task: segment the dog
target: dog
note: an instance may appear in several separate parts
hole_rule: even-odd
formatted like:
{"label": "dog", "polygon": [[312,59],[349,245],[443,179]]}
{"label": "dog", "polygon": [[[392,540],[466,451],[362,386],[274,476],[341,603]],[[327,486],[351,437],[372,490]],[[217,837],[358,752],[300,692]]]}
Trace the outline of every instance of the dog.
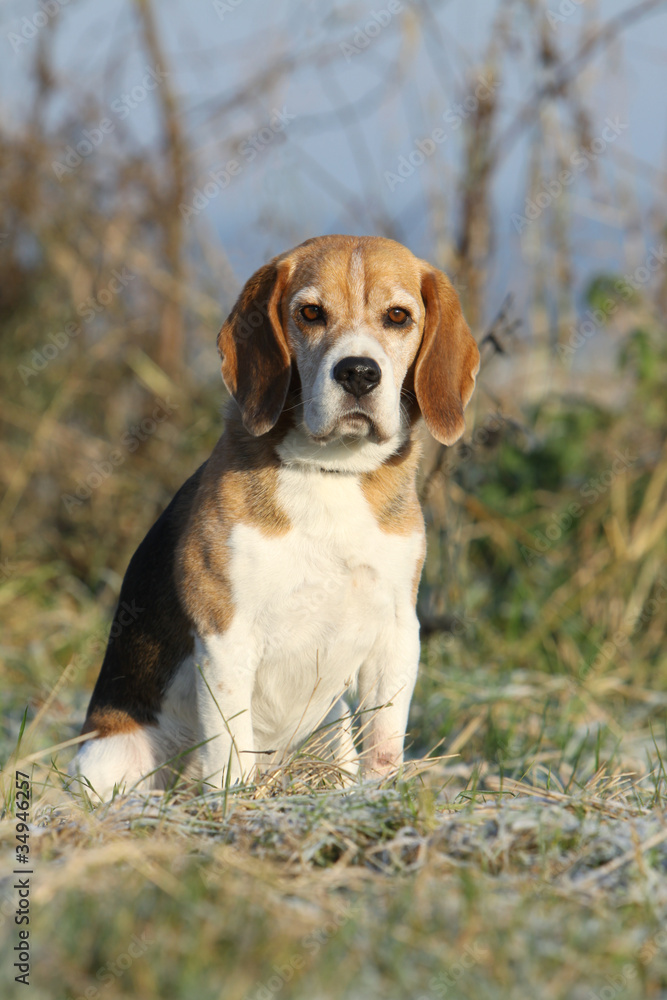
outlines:
{"label": "dog", "polygon": [[333,734],[328,749],[354,781],[360,767],[347,692],[355,688],[365,712],[361,772],[364,777],[385,777],[400,769],[409,708],[421,654],[415,601],[425,553],[425,529],[416,488],[421,417],[436,441],[451,446],[464,432],[464,409],[473,393],[480,355],[447,275],[388,238],[336,235],[313,238],[271,260],[248,280],[218,336],[223,379],[230,395],[223,433],[209,459],[185,483],[145,537],[129,563],[117,606],[142,609],[128,625],[118,609],[81,735],[86,735],[69,771],[88,782],[103,801],[116,790],[166,788],[178,757],[183,772],[217,789],[249,779],[299,745],[321,725]]}

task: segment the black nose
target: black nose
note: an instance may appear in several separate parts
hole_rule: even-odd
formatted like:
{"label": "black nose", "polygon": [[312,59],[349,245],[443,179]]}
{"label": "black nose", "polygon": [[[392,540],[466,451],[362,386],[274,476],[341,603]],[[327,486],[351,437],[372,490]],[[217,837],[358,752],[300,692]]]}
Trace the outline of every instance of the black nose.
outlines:
{"label": "black nose", "polygon": [[381,380],[381,371],[379,365],[372,358],[364,357],[348,357],[338,361],[333,370],[333,377],[346,391],[358,398],[374,389]]}

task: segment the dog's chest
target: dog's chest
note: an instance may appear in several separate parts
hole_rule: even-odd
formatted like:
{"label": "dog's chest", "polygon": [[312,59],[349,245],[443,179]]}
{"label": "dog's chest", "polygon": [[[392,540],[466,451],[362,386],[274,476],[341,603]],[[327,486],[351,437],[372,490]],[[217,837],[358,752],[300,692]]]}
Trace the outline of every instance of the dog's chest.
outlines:
{"label": "dog's chest", "polygon": [[248,630],[259,644],[263,663],[293,659],[340,667],[346,662],[354,673],[379,632],[395,617],[397,608],[409,601],[421,544],[420,533],[394,534],[381,529],[355,476],[283,469],[279,476],[278,501],[290,520],[289,531],[273,536],[246,524],[236,525],[230,538],[230,572],[235,612],[246,618]]}

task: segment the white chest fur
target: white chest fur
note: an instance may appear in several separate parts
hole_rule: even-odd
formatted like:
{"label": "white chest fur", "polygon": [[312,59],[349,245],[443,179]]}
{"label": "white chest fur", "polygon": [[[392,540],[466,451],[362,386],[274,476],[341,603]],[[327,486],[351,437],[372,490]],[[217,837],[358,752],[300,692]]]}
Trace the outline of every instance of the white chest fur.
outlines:
{"label": "white chest fur", "polygon": [[350,684],[356,683],[358,672],[375,643],[410,603],[415,571],[421,548],[421,533],[402,535],[382,531],[355,476],[301,468],[284,468],[279,475],[278,501],[291,520],[291,529],[282,536],[269,536],[243,523],[232,530],[230,570],[236,624],[251,636],[259,658],[253,696],[253,726],[273,744],[290,739],[296,724],[306,733]]}

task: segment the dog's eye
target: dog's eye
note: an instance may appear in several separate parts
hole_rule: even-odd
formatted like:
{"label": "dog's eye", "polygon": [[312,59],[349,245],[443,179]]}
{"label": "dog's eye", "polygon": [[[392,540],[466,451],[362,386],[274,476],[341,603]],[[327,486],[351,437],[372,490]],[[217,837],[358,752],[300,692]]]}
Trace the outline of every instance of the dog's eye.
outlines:
{"label": "dog's eye", "polygon": [[301,308],[300,313],[303,318],[308,322],[314,322],[323,321],[324,317],[323,309],[319,306],[314,304],[306,304]]}
{"label": "dog's eye", "polygon": [[389,309],[387,314],[388,318],[392,324],[401,326],[406,324],[410,320],[410,315],[406,310],[399,307],[394,307]]}

